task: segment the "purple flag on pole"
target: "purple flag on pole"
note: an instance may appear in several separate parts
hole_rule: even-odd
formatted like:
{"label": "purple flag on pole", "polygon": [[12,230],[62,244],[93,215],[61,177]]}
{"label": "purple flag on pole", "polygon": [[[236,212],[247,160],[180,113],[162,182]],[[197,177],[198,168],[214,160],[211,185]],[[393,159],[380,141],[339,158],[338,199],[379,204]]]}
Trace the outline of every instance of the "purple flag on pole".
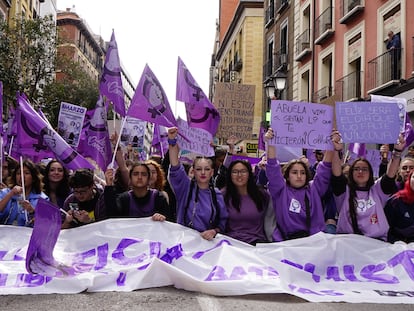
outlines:
{"label": "purple flag on pole", "polygon": [[128,110],[127,115],[139,119],[168,127],[177,126],[177,122],[172,111],[165,93],[161,85],[156,77],[153,73],[148,65],[146,65],[143,72]]}
{"label": "purple flag on pole", "polygon": [[210,132],[213,137],[216,133],[220,122],[220,117],[219,113],[215,107],[210,101],[199,86],[179,56],[178,59],[177,81],[176,90],[176,99],[185,103],[188,127],[200,128]]}
{"label": "purple flag on pole", "polygon": [[154,124],[154,128],[152,146],[155,149],[160,153],[163,158],[164,156],[168,150],[168,136],[167,131],[165,127]]}
{"label": "purple flag on pole", "polygon": [[61,226],[61,213],[57,207],[47,200],[40,198],[37,204],[35,212],[35,221],[31,237],[29,243],[26,255],[26,269],[29,273],[38,274],[45,276],[53,276],[74,275],[74,269],[63,265],[56,261],[53,256],[53,251],[59,235]]}
{"label": "purple flag on pole", "polygon": [[93,159],[102,170],[105,171],[112,159],[112,149],[109,137],[106,115],[106,110],[101,95],[97,102],[90,119],[88,127],[85,130],[78,147],[78,152],[84,156]]}
{"label": "purple flag on pole", "polygon": [[414,141],[414,130],[412,126],[410,118],[407,112],[406,111],[405,128],[405,135],[406,145],[407,147],[411,145]]}
{"label": "purple flag on pole", "polygon": [[77,152],[71,148],[63,138],[44,120],[37,113],[30,104],[25,96],[19,95],[17,100],[20,111],[26,120],[30,120],[30,125],[35,133],[37,133],[40,137],[39,144],[44,144],[48,146],[55,156],[66,168],[74,170],[81,168],[87,168],[94,169],[93,165],[89,162]]}
{"label": "purple flag on pole", "polygon": [[1,80],[0,82],[0,135],[2,139],[3,137],[3,84]]}
{"label": "purple flag on pole", "polygon": [[352,152],[358,156],[359,157],[365,157],[367,153],[366,147],[365,143],[350,143],[349,146],[348,150],[351,152]]}
{"label": "purple flag on pole", "polygon": [[113,104],[115,112],[119,113],[123,118],[125,115],[125,111],[124,90],[122,85],[120,61],[119,57],[117,44],[115,38],[114,32],[113,30],[106,55],[105,62],[99,88],[101,95],[106,96]]}
{"label": "purple flag on pole", "polygon": [[261,150],[265,150],[265,147],[264,136],[267,130],[262,124],[260,126],[258,142],[258,149]]}

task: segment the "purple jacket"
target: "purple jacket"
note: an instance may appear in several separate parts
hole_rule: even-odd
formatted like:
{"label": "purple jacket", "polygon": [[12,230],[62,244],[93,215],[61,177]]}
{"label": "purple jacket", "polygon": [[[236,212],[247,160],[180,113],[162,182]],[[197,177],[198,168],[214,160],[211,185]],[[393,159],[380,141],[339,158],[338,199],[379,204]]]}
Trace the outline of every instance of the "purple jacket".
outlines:
{"label": "purple jacket", "polygon": [[191,182],[182,165],[181,164],[177,166],[170,166],[168,178],[176,197],[177,207],[177,223],[194,229],[200,232],[202,232],[209,229],[220,228],[221,232],[224,232],[228,215],[222,194],[219,189],[215,189],[215,193],[217,204],[215,207],[213,196],[211,193],[210,189],[199,189],[197,203],[196,200],[196,183],[194,183],[190,199],[188,199],[191,186]]}
{"label": "purple jacket", "polygon": [[[277,226],[273,234],[274,241],[283,241],[301,231],[308,232],[310,236],[324,230],[325,224],[321,198],[326,192],[330,184],[331,170],[331,163],[326,162],[322,162],[318,165],[314,179],[305,187],[298,189],[288,186],[282,174],[280,163],[277,159],[268,159],[266,167],[266,173],[269,180],[268,189],[272,197],[273,207],[275,211]],[[308,231],[306,220],[306,211],[305,194],[309,200],[310,220],[310,227]]]}

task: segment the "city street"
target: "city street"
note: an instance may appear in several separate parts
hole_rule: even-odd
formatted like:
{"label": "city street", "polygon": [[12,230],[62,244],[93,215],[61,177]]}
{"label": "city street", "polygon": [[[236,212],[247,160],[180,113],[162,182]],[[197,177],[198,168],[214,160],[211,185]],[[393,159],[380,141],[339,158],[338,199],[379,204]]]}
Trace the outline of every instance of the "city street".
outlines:
{"label": "city street", "polygon": [[68,294],[32,295],[17,296],[19,295],[0,296],[1,311],[18,310],[57,310],[61,311],[72,310],[86,311],[91,310],[119,310],[126,311],[130,310],[173,311],[177,310],[182,311],[188,310],[197,311],[233,310],[244,311],[259,310],[263,311],[270,310],[275,311],[279,310],[290,311],[315,311],[336,310],[340,311],[355,310],[373,310],[380,311],[391,310],[395,311],[412,310],[412,305],[395,304],[379,304],[323,303],[311,303],[291,295],[283,294],[268,294],[222,297],[213,296],[176,289],[172,287],[164,287],[130,292],[115,292]]}

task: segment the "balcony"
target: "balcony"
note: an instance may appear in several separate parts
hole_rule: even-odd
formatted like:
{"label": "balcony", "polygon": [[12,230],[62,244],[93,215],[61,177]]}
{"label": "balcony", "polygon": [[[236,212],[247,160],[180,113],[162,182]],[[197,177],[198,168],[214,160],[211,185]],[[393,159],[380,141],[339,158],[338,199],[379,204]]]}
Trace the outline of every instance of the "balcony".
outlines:
{"label": "balcony", "polygon": [[336,81],[335,89],[335,93],[338,97],[339,101],[357,101],[361,99],[361,83],[362,71],[356,71],[347,75]]}
{"label": "balcony", "polygon": [[319,103],[331,96],[333,95],[332,92],[332,88],[329,86],[325,86],[314,93],[312,97],[312,102],[317,103]]}
{"label": "balcony", "polygon": [[300,61],[307,55],[311,53],[310,42],[310,31],[311,30],[307,29],[302,34],[297,37],[296,42],[296,47],[295,52],[296,58],[295,56],[295,61]]}
{"label": "balcony", "polygon": [[276,12],[279,14],[285,9],[287,8],[289,4],[289,0],[276,0],[275,9],[276,7]]}
{"label": "balcony", "polygon": [[274,74],[279,71],[285,71],[287,70],[288,58],[287,52],[283,50],[279,50],[279,51],[275,53],[272,60],[267,60],[265,63],[263,70],[263,78],[264,82],[266,80]]}
{"label": "balcony", "polygon": [[396,84],[399,84],[401,76],[401,56],[403,49],[393,49],[395,50],[388,51],[378,56],[372,60],[368,62],[367,83],[368,94],[370,94],[389,87]]}
{"label": "balcony", "polygon": [[321,44],[327,39],[334,34],[333,26],[332,13],[332,7],[328,7],[315,21],[315,44]]}
{"label": "balcony", "polygon": [[265,13],[265,28],[267,28],[271,26],[273,24],[275,15],[274,14],[274,2],[272,1],[270,1],[269,5],[266,10]]}
{"label": "balcony", "polygon": [[365,7],[364,0],[341,0],[340,7],[341,16],[339,20],[340,25],[341,24],[345,24],[349,21],[360,12],[363,11]]}

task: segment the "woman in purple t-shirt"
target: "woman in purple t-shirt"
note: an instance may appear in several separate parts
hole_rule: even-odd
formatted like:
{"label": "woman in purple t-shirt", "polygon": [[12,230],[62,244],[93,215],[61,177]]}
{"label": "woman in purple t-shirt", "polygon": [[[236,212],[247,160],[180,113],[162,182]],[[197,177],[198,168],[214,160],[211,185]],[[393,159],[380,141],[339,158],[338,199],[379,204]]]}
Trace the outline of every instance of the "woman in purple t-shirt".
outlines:
{"label": "woman in purple t-shirt", "polygon": [[276,147],[268,143],[274,136],[273,130],[270,127],[265,135],[265,139],[267,147],[267,158],[266,173],[269,181],[268,185],[268,189],[271,195],[277,223],[273,236],[274,241],[280,241],[304,237],[317,233],[325,229],[325,223],[321,197],[327,192],[330,181],[333,151],[325,151],[323,159],[316,168],[316,173],[313,179],[307,164],[300,159],[296,159],[292,160],[285,165],[282,172],[281,166],[276,157]]}
{"label": "woman in purple t-shirt", "polygon": [[275,226],[275,217],[269,193],[262,187],[256,184],[255,177],[250,163],[245,160],[236,160],[231,162],[227,171],[226,182],[225,188],[222,189],[223,194],[229,216],[227,223],[225,234],[231,237],[253,245],[259,243],[272,242],[272,236]]}

